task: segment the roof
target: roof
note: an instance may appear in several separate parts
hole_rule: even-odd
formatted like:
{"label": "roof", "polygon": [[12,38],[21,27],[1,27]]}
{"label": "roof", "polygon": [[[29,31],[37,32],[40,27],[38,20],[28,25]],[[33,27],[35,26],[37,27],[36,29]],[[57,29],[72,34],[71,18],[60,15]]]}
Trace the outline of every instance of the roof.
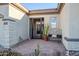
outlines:
{"label": "roof", "polygon": [[57,8],[55,9],[46,9],[36,10],[32,10],[28,13],[31,15],[38,14],[47,14],[58,13],[58,9]]}
{"label": "roof", "polygon": [[16,7],[27,14],[29,14],[29,10],[28,9],[23,7],[20,3],[0,3],[0,5],[8,5],[6,4],[12,5]]}
{"label": "roof", "polygon": [[[18,8],[22,11],[26,13],[27,14],[31,15],[42,14],[56,14],[60,13],[60,12],[62,9],[64,5],[64,3],[59,3],[57,8],[49,9],[45,9],[33,10],[28,10],[28,9],[23,7],[20,3],[9,3],[9,4],[13,5]],[[3,5],[8,4],[8,3],[0,3],[0,5]]]}
{"label": "roof", "polygon": [[24,12],[28,14],[29,14],[29,10],[25,8],[19,3],[8,3],[14,5],[15,6]]}

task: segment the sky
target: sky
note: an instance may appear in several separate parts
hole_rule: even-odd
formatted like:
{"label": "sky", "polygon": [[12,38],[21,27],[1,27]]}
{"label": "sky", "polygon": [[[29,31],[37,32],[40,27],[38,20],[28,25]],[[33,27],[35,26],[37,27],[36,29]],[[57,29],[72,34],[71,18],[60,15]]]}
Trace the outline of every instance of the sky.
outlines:
{"label": "sky", "polygon": [[21,5],[30,10],[32,10],[43,9],[56,8],[58,4],[56,3],[21,3]]}

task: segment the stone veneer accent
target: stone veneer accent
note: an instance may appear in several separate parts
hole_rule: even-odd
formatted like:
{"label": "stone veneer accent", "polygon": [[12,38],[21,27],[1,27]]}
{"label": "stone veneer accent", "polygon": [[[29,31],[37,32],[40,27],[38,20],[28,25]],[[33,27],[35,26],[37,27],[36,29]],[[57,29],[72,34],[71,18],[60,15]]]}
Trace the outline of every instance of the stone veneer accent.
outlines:
{"label": "stone veneer accent", "polygon": [[[79,56],[79,51],[71,50],[67,50],[65,47],[66,51],[66,55],[69,56]],[[67,41],[75,42],[79,42],[79,39],[74,38],[76,39],[73,38],[69,38],[65,37],[63,38]]]}
{"label": "stone veneer accent", "polygon": [[65,37],[63,38],[67,41],[70,41],[79,42],[79,38],[69,38]]}

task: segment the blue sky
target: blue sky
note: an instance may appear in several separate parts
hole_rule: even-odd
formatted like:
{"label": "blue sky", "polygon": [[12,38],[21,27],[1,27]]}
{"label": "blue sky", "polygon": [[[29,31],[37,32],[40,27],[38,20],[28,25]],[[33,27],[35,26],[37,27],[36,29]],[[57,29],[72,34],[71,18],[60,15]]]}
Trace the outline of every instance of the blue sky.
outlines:
{"label": "blue sky", "polygon": [[30,10],[43,9],[56,8],[57,7],[57,3],[21,3],[24,7]]}

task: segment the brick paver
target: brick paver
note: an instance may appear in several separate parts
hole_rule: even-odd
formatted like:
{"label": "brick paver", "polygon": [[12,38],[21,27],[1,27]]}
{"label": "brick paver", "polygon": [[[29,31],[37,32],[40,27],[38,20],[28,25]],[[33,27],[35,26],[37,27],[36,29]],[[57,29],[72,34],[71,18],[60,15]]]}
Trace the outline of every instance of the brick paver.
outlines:
{"label": "brick paver", "polygon": [[35,50],[37,47],[38,44],[39,46],[41,56],[43,53],[47,53],[45,54],[52,56],[54,55],[58,55],[55,53],[59,52],[58,53],[63,56],[65,53],[65,49],[62,43],[60,42],[50,41],[46,41],[39,39],[31,39],[33,40],[28,40],[21,43],[17,46],[16,46],[13,48],[12,49],[24,55],[29,55],[35,52]]}

